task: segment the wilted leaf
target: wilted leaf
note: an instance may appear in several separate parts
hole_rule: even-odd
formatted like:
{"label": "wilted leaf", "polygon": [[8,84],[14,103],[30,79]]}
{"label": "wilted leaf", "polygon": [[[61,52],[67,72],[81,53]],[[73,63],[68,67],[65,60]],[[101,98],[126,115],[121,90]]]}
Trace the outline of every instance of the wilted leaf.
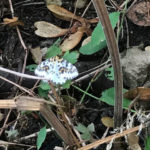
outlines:
{"label": "wilted leaf", "polygon": [[139,138],[136,133],[137,132],[132,132],[134,133],[131,133],[127,135],[127,139],[129,147],[130,150],[141,150],[141,148],[138,142],[139,142]]}
{"label": "wilted leaf", "polygon": [[3,20],[4,24],[7,24],[18,21],[18,17],[14,17],[12,18],[4,18]]}
{"label": "wilted leaf", "polygon": [[46,4],[49,5],[57,5],[61,6],[62,4],[62,0],[46,0]]}
{"label": "wilted leaf", "polygon": [[46,7],[56,15],[56,17],[57,17],[64,20],[69,21],[72,19],[79,20],[79,18],[82,18],[75,15],[69,11],[57,5],[49,5]]}
{"label": "wilted leaf", "polygon": [[127,14],[127,17],[135,24],[141,26],[150,26],[150,18],[149,14],[150,6],[150,1],[141,1],[137,3],[132,6],[129,10]]}
{"label": "wilted leaf", "polygon": [[87,1],[88,0],[78,0],[74,2],[74,6],[77,8],[81,9],[81,8],[85,7],[85,5]]}
{"label": "wilted leaf", "polygon": [[30,49],[32,56],[33,59],[36,64],[39,64],[42,60],[42,53],[40,49],[40,47],[35,47],[37,48],[32,48]]}
{"label": "wilted leaf", "polygon": [[72,49],[80,42],[82,37],[84,33],[81,31],[77,31],[76,33],[72,34],[67,38],[66,38],[62,44],[61,44],[60,48],[61,48],[63,52],[65,52]]}
{"label": "wilted leaf", "polygon": [[34,25],[37,29],[35,32],[36,35],[47,38],[58,37],[63,35],[67,33],[68,29],[63,29],[52,24],[44,21],[37,21],[39,22],[35,22]]}
{"label": "wilted leaf", "polygon": [[146,46],[145,49],[145,51],[150,51],[150,46]]}
{"label": "wilted leaf", "polygon": [[107,127],[113,127],[113,125],[114,123],[112,118],[108,117],[102,117],[101,120],[103,124]]}
{"label": "wilted leaf", "polygon": [[142,100],[146,101],[150,101],[150,88],[142,87],[137,87],[137,88],[130,90],[125,93],[124,94],[124,98],[130,99],[134,99],[135,98],[139,95],[139,99]]}
{"label": "wilted leaf", "polygon": [[91,36],[87,37],[87,38],[83,40],[82,45],[83,46],[87,44],[91,41]]}

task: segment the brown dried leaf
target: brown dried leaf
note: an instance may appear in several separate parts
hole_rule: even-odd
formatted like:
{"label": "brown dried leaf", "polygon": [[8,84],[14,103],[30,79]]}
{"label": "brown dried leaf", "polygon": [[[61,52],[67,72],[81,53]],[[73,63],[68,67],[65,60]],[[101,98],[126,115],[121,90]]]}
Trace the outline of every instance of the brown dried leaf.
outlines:
{"label": "brown dried leaf", "polygon": [[67,37],[61,45],[60,48],[61,48],[63,52],[65,52],[72,49],[80,42],[82,37],[84,33],[85,32],[79,31],[75,32],[77,33],[71,34],[68,38]]}
{"label": "brown dried leaf", "polygon": [[36,64],[39,64],[42,60],[42,53],[40,49],[40,47],[35,47],[37,48],[32,48],[30,49],[33,59]]}
{"label": "brown dried leaf", "polygon": [[137,88],[130,90],[125,93],[124,94],[124,98],[130,99],[134,99],[135,98],[139,95],[139,99],[145,101],[149,101],[150,99],[150,88],[142,87],[137,87]]}
{"label": "brown dried leaf", "polygon": [[136,134],[136,132],[132,132],[134,133],[131,133],[127,135],[127,139],[129,147],[130,150],[141,150],[141,148],[138,142],[139,142],[139,138]]}
{"label": "brown dried leaf", "polygon": [[113,127],[113,125],[114,123],[112,118],[108,117],[102,117],[101,120],[103,124],[107,127]]}
{"label": "brown dried leaf", "polygon": [[69,11],[57,5],[49,5],[46,7],[56,15],[56,17],[57,17],[63,20],[70,21],[71,19],[80,20],[81,17],[75,15]]}
{"label": "brown dried leaf", "polygon": [[4,24],[6,24],[18,21],[18,17],[15,17],[11,19],[9,18],[4,18],[3,20]]}
{"label": "brown dried leaf", "polygon": [[47,38],[58,37],[63,35],[67,33],[68,29],[63,29],[52,24],[44,21],[38,21],[37,23],[36,21],[34,25],[37,29],[35,32],[36,35]]}
{"label": "brown dried leaf", "polygon": [[150,26],[150,16],[149,12],[150,8],[150,2],[148,1],[142,1],[140,2],[139,2],[133,5],[130,9],[127,14],[127,16],[130,20],[137,25],[142,26]]}

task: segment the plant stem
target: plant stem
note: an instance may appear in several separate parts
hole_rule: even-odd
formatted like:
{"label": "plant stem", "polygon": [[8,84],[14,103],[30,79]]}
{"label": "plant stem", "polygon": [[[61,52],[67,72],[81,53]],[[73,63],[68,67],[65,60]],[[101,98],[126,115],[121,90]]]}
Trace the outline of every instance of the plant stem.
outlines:
{"label": "plant stem", "polygon": [[114,71],[114,78],[115,96],[114,114],[114,128],[119,127],[121,126],[122,120],[122,111],[123,111],[122,107],[123,95],[122,96],[123,86],[122,71],[120,62],[119,51],[115,36],[114,32],[111,25],[107,10],[105,5],[104,0],[93,0],[93,3],[95,8],[97,12],[97,14],[100,20],[103,27],[103,28],[105,35],[107,43],[107,44],[111,58],[112,64]]}

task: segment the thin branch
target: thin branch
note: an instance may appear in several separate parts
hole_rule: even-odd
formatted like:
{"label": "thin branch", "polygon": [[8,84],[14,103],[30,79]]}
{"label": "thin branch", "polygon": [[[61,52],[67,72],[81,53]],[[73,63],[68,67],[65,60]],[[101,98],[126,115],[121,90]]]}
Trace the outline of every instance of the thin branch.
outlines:
{"label": "thin branch", "polygon": [[[105,143],[109,142],[113,139],[116,139],[124,136],[131,133],[138,131],[140,128],[140,126],[135,126],[137,127],[131,128],[126,130],[121,133],[118,133],[114,135],[109,136],[103,139],[101,139],[92,143],[87,145],[83,147],[78,149],[79,150],[88,150],[98,146]],[[145,128],[144,124],[142,127],[143,128]]]}

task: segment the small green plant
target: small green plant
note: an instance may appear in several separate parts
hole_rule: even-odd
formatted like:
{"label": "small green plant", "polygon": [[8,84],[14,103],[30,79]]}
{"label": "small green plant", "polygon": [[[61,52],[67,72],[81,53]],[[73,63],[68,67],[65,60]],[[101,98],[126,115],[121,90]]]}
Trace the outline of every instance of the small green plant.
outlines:
{"label": "small green plant", "polygon": [[95,132],[95,128],[93,123],[89,124],[87,127],[80,123],[76,126],[75,127],[80,133],[81,131],[81,136],[83,140],[91,140],[92,138],[92,133]]}

